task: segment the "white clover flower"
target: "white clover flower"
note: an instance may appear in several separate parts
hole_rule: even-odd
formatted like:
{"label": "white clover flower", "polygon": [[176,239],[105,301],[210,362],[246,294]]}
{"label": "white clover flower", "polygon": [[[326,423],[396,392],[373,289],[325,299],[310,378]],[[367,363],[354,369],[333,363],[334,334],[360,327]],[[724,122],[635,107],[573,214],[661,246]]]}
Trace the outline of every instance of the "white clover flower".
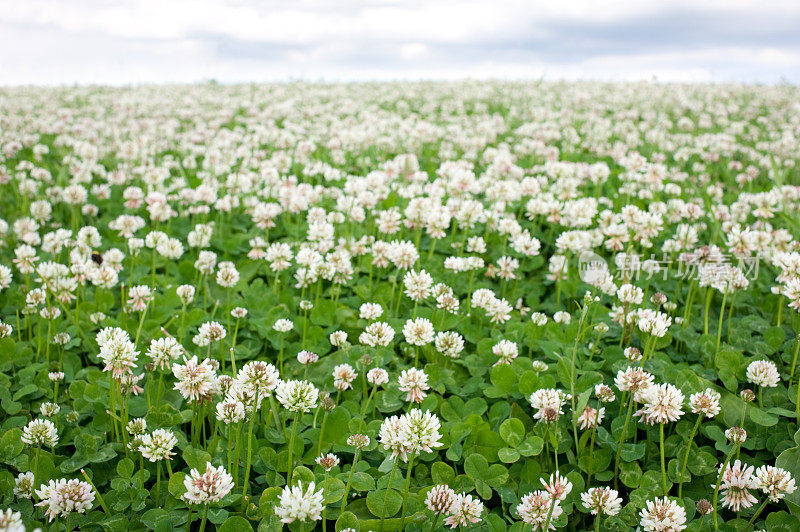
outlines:
{"label": "white clover flower", "polygon": [[765,387],[776,387],[780,381],[780,375],[774,363],[767,360],[758,360],[750,363],[747,368],[746,375],[748,382],[752,383],[758,386]]}
{"label": "white clover flower", "polygon": [[252,361],[245,364],[239,371],[235,380],[255,393],[257,389],[261,399],[265,398],[279,385],[280,379],[279,373],[277,369],[273,364],[261,361]]}
{"label": "white clover flower", "polygon": [[418,271],[420,272],[410,271],[406,272],[403,279],[403,283],[405,288],[405,294],[414,301],[421,301],[426,299],[430,295],[433,282],[432,277],[424,270]]}
{"label": "white clover flower", "polygon": [[547,324],[548,318],[546,314],[539,312],[535,312],[531,314],[531,320],[537,327],[541,327]]}
{"label": "white clover flower", "polygon": [[66,517],[72,512],[83,513],[92,508],[95,497],[94,491],[89,483],[75,479],[50,480],[47,485],[43,484],[35,492],[40,501],[36,506],[44,507],[48,520],[52,521],[59,516]]}
{"label": "white clover flower", "polygon": [[463,337],[459,333],[452,331],[443,332],[437,333],[434,344],[437,351],[451,358],[459,358],[465,346]]}
{"label": "white clover flower", "polygon": [[373,368],[367,372],[367,379],[368,383],[376,387],[378,387],[388,383],[389,381],[389,374],[385,369],[381,368]]}
{"label": "white clover flower", "polygon": [[426,507],[432,512],[436,514],[449,514],[453,513],[457,498],[455,491],[448,486],[444,485],[436,485],[427,492],[425,503]]}
{"label": "white clover flower", "polygon": [[344,391],[352,388],[352,383],[358,375],[352,367],[348,364],[344,363],[334,367],[333,373],[334,381],[334,386],[340,391]]}
{"label": "white clover flower", "polygon": [[712,418],[721,412],[720,403],[720,399],[721,397],[719,393],[709,388],[705,390],[691,395],[689,401],[692,412],[697,414],[702,413],[705,417]]}
{"label": "white clover flower", "polygon": [[[380,322],[373,322],[366,327],[364,331],[359,336],[359,343],[372,347],[381,346],[387,346],[393,339],[395,332],[393,328],[388,323]],[[331,344],[335,345],[332,338]]]}
{"label": "white clover flower", "polygon": [[553,321],[559,324],[568,325],[571,321],[571,316],[568,312],[562,311],[556,311],[553,316]]}
{"label": "white clover flower", "polygon": [[567,495],[571,492],[573,485],[566,477],[559,475],[561,474],[557,471],[549,476],[549,481],[542,478],[539,480],[542,482],[544,489],[548,492],[551,497],[560,501],[564,501]]}
{"label": "white clover flower", "polygon": [[359,318],[367,320],[375,320],[379,318],[383,313],[383,309],[380,304],[374,303],[365,303],[360,306],[359,311]]}
{"label": "white clover flower", "polygon": [[285,333],[293,329],[293,324],[290,320],[286,319],[278,319],[273,326],[273,329],[279,332]]}
{"label": "white clover flower", "polygon": [[336,467],[340,462],[339,458],[335,455],[331,453],[321,455],[315,459],[316,463],[326,471],[330,471],[334,467]]}
{"label": "white clover flower", "polygon": [[564,413],[562,409],[570,396],[559,390],[553,389],[541,389],[532,393],[529,399],[531,405],[536,411],[533,417],[539,421],[551,422],[555,421]]}
{"label": "white clover flower", "polygon": [[165,459],[171,460],[171,456],[175,454],[172,450],[177,443],[177,439],[172,431],[164,429],[155,429],[152,433],[142,435],[139,450],[144,458],[146,458],[152,462],[156,462]]}
{"label": "white clover flower", "polygon": [[379,432],[379,441],[387,451],[391,451],[393,460],[399,455],[406,461],[409,448],[406,442],[401,437],[401,421],[399,416],[390,416],[382,422]]}
{"label": "white clover flower", "polygon": [[685,396],[679,389],[670,384],[662,384],[658,385],[652,385],[644,389],[640,394],[640,398],[644,405],[642,412],[642,420],[650,424],[672,422],[677,421],[684,413],[682,409]]}
{"label": "white clover flower", "polygon": [[137,367],[136,363],[138,358],[139,352],[135,350],[135,346],[126,332],[119,328],[107,328],[100,331],[97,336],[97,341],[100,346],[100,352],[98,356],[105,364],[104,371],[111,371],[115,377],[121,377],[122,375],[132,373],[133,368]]}
{"label": "white clover flower", "polygon": [[184,364],[173,363],[172,368],[173,374],[178,381],[174,385],[174,389],[180,392],[186,401],[196,402],[205,400],[211,397],[217,391],[217,375],[209,359],[205,359],[201,362],[198,362],[197,356],[192,356],[191,360],[184,357]]}
{"label": "white clover flower", "polygon": [[725,430],[725,435],[728,440],[735,444],[743,444],[746,440],[747,434],[744,428],[738,427],[732,427]]}
{"label": "white clover flower", "polygon": [[555,530],[554,522],[563,512],[563,510],[558,502],[553,500],[549,493],[544,490],[539,490],[522,496],[516,510],[521,519],[524,523],[532,525],[533,530],[544,530],[548,519],[548,515],[550,515],[550,522],[548,530]]}
{"label": "white clover flower", "polygon": [[15,480],[15,487],[12,489],[15,495],[21,498],[30,499],[33,494],[33,488],[34,476],[32,472],[27,472],[23,473],[20,473]]}
{"label": "white clover flower", "polygon": [[646,532],[679,532],[685,529],[686,517],[686,512],[676,501],[672,501],[665,497],[661,499],[649,500],[645,502],[645,508],[640,511],[640,525]]}
{"label": "white clover flower", "polygon": [[308,412],[317,405],[319,393],[316,387],[308,381],[289,380],[280,382],[277,387],[275,393],[277,399],[286,409],[292,412]]}
{"label": "white clover flower", "polygon": [[213,321],[205,322],[199,327],[198,335],[206,341],[203,345],[208,345],[208,343],[218,341],[224,339],[227,335],[227,331],[220,323]]}
{"label": "white clover flower", "polygon": [[190,285],[181,285],[176,288],[176,292],[178,296],[181,301],[182,305],[188,305],[194,300],[195,292],[195,288]]}
{"label": "white clover flower", "polygon": [[275,512],[280,518],[281,522],[286,523],[312,521],[320,520],[323,507],[323,490],[315,491],[316,486],[314,482],[309,483],[304,492],[301,481],[298,484],[292,487],[285,486],[279,498],[279,504],[275,506]]}
{"label": "white clover flower", "polygon": [[425,318],[417,318],[413,320],[407,320],[403,328],[403,332],[405,339],[409,344],[417,346],[424,346],[434,341],[434,328],[431,322]]}
{"label": "white clover flower", "polygon": [[462,526],[466,526],[471,523],[476,523],[480,521],[484,508],[483,504],[479,499],[475,499],[470,495],[458,494],[455,502],[451,510],[451,515],[446,518],[444,523],[452,528],[456,528]]}
{"label": "white clover flower", "polygon": [[591,511],[592,515],[606,515],[610,516],[617,515],[621,508],[622,500],[618,495],[617,491],[607,487],[602,487],[598,488],[591,488],[581,494],[581,500],[583,505],[586,509]]}
{"label": "white clover flower", "polygon": [[0,512],[0,531],[7,532],[25,532],[26,529],[22,521],[20,512],[15,512],[10,509],[6,509],[5,511]]}
{"label": "white clover flower", "polygon": [[56,447],[58,443],[59,439],[55,425],[51,421],[44,419],[37,419],[29,422],[23,429],[23,433],[21,437],[21,441],[26,444],[39,446],[44,445],[51,447]]}
{"label": "white clover flower", "polygon": [[237,423],[241,421],[245,418],[245,407],[241,402],[234,400],[226,400],[217,404],[216,409],[217,414],[216,415],[217,419],[226,424]]}
{"label": "white clover flower", "polygon": [[421,403],[426,396],[425,391],[429,389],[428,380],[428,376],[424,371],[412,368],[402,371],[398,379],[398,389],[407,393],[405,400],[408,402]]}
{"label": "white clover flower", "polygon": [[332,346],[337,347],[342,347],[346,345],[347,341],[347,333],[343,331],[335,331],[329,335],[329,340]]}
{"label": "white clover flower", "polygon": [[423,413],[420,409],[412,409],[401,417],[400,430],[400,437],[403,441],[405,447],[409,448],[411,453],[430,452],[441,445],[440,439],[441,435],[439,431],[441,427],[438,417],[427,410]]}
{"label": "white clover flower", "polygon": [[516,343],[506,340],[502,340],[492,347],[492,352],[499,357],[499,360],[493,364],[494,366],[502,364],[510,364],[519,354],[518,347]]}
{"label": "white clover flower", "polygon": [[795,481],[792,477],[791,473],[783,469],[766,465],[758,468],[755,473],[755,487],[768,495],[770,501],[777,502],[784,498],[785,496],[793,493],[796,488]]}
{"label": "white clover flower", "polygon": [[758,481],[753,475],[754,467],[746,465],[737,460],[732,464],[728,463],[722,475],[720,487],[721,503],[723,507],[729,508],[737,512],[744,508],[749,508],[758,501],[750,492],[749,489],[756,489],[759,485]]}
{"label": "white clover flower", "polygon": [[173,337],[165,337],[151,340],[147,353],[147,355],[158,368],[163,370],[176,360],[183,350],[182,346]]}
{"label": "white clover flower", "polygon": [[630,391],[635,394],[635,398],[639,403],[639,394],[648,388],[653,385],[653,375],[637,367],[629,367],[625,370],[619,370],[615,379],[615,384],[620,392]]}
{"label": "white clover flower", "polygon": [[214,502],[218,502],[228,494],[233,489],[234,485],[232,476],[228,474],[222,466],[216,468],[207,461],[205,472],[201,474],[197,469],[192,468],[183,481],[187,491],[181,498],[190,504],[208,504]]}

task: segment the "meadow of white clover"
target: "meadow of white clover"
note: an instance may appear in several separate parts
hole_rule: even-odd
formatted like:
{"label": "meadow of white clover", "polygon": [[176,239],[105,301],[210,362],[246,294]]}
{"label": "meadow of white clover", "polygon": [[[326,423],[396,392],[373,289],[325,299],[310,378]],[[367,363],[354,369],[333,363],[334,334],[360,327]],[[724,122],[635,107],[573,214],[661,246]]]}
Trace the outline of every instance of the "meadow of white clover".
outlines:
{"label": "meadow of white clover", "polygon": [[800,530],[800,367],[800,167],[800,89],[790,86],[484,82],[441,83],[220,85],[1,89],[0,110],[0,530],[106,530],[341,531],[720,530]]}

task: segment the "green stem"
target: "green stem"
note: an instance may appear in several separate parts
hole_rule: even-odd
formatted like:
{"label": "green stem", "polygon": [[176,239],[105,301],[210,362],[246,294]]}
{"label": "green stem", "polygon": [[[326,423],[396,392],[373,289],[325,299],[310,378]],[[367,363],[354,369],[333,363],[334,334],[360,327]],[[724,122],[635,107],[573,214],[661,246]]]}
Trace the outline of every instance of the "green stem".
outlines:
{"label": "green stem", "polygon": [[685,453],[681,471],[679,479],[679,483],[678,498],[681,499],[682,497],[682,488],[684,480],[685,473],[687,466],[692,443],[694,438],[701,423],[703,418],[703,414],[702,413],[698,415],[698,418],[694,426],[690,437],[688,441],[687,448]]}
{"label": "green stem", "polygon": [[291,482],[293,466],[293,443],[295,438],[297,423],[298,425],[299,412],[296,412],[293,419],[291,436],[289,442],[288,454],[287,475],[287,485],[291,486]]}
{"label": "green stem", "polygon": [[228,441],[227,450],[227,471],[230,472],[232,471],[231,466],[232,460],[231,455],[232,457],[232,446],[233,440],[231,432],[232,426],[229,424],[227,427],[227,437]]}
{"label": "green stem", "polygon": [[402,500],[401,521],[400,530],[405,530],[405,526],[406,506],[408,494],[410,486],[411,477],[413,469],[413,463],[415,456],[413,453],[409,458],[406,480],[405,488]]}
{"label": "green stem", "polygon": [[708,334],[709,330],[709,312],[710,306],[713,296],[713,291],[711,287],[706,288],[706,298],[704,312],[704,334]]}
{"label": "green stem", "polygon": [[589,473],[588,471],[586,486],[590,486],[593,472],[594,464],[593,453],[596,433],[598,424],[601,405],[598,401],[594,425],[592,429],[590,440],[590,460]]}
{"label": "green stem", "polygon": [[389,495],[392,485],[393,480],[397,469],[398,463],[398,457],[396,456],[393,460],[393,466],[391,471],[384,498],[383,505],[381,510],[380,525],[380,532],[383,532],[384,528],[384,523],[386,515],[386,509],[388,502]]}
{"label": "green stem", "polygon": [[[324,475],[323,501],[324,503],[327,498],[328,494],[327,492],[328,474],[328,470],[325,468]],[[326,528],[326,514],[327,504],[324,504],[322,514],[322,524],[323,532],[325,532]]]}
{"label": "green stem", "polygon": [[[278,418],[277,409],[275,402],[272,395],[269,395],[270,407],[275,424],[277,430],[279,431],[283,430],[281,424]],[[284,436],[285,438],[285,431]]]}
{"label": "green stem", "polygon": [[576,397],[575,386],[575,378],[577,359],[578,342],[581,337],[582,328],[589,309],[589,305],[587,302],[581,310],[581,317],[579,322],[575,340],[573,347],[570,374],[570,386],[572,413],[572,424],[576,453],[579,447],[579,441],[577,429]]}
{"label": "green stem", "polygon": [[345,487],[344,496],[342,502],[340,514],[344,512],[346,507],[349,491],[351,484],[352,479],[358,462],[360,453],[360,449],[356,449],[353,462],[348,476],[348,480]]}
{"label": "green stem", "polygon": [[798,356],[798,352],[800,351],[800,334],[795,336],[794,348],[793,352],[789,386],[791,386],[794,376],[796,364]]}
{"label": "green stem", "polygon": [[627,434],[627,429],[631,418],[634,402],[633,393],[632,391],[629,400],[629,404],[625,421],[619,440],[615,458],[614,474],[615,488],[616,489],[618,485],[618,477],[621,449]]}
{"label": "green stem", "polygon": [[241,453],[240,448],[240,442],[242,430],[242,424],[237,422],[236,433],[236,438],[234,448],[234,453],[233,468],[234,470],[233,475],[235,482],[239,482],[239,466]]}
{"label": "green stem", "polygon": [[662,477],[662,485],[663,489],[664,497],[667,497],[668,493],[666,473],[665,462],[664,435],[664,423],[659,423],[660,443],[660,461]]}
{"label": "green stem", "polygon": [[209,509],[209,505],[205,503],[205,507],[200,526],[199,531],[200,532],[204,532],[205,527],[207,519]]}
{"label": "green stem", "polygon": [[761,513],[769,502],[769,498],[765,498],[763,502],[758,508],[754,514],[749,521],[748,524],[751,525],[754,523],[757,518]]}
{"label": "green stem", "polygon": [[723,295],[723,299],[722,304],[720,308],[720,314],[718,324],[718,329],[716,343],[715,354],[712,367],[716,367],[716,359],[719,352],[721,337],[722,324],[723,322],[725,307],[728,294],[728,291],[726,290]]}
{"label": "green stem", "polygon": [[157,475],[156,494],[155,505],[156,507],[160,506],[160,492],[161,476],[160,469],[161,471],[160,462],[156,462]]}
{"label": "green stem", "polygon": [[249,480],[251,463],[252,453],[252,443],[253,427],[257,412],[255,406],[251,415],[248,431],[247,452],[247,456],[244,481],[243,485],[242,506],[242,512],[244,512],[246,507],[247,495]]}
{"label": "green stem", "polygon": [[84,469],[79,470],[85,479],[91,486],[94,491],[103,510],[105,514],[109,517],[112,515],[109,511],[107,506],[102,496],[90,478],[86,473]]}
{"label": "green stem", "polygon": [[39,457],[41,448],[41,444],[38,444],[35,450],[34,468],[33,473],[32,489],[36,489],[38,486],[36,482],[38,477],[38,471]]}
{"label": "green stem", "polygon": [[796,385],[797,389],[796,406],[796,410],[797,424],[800,425],[800,380]]}
{"label": "green stem", "polygon": [[713,517],[714,529],[718,531],[718,518],[717,511],[718,507],[719,491],[723,475],[734,453],[739,447],[739,445],[735,445],[728,454],[719,472],[715,486],[713,500]]}
{"label": "green stem", "polygon": [[557,498],[553,497],[552,498],[551,503],[548,512],[545,523],[545,525],[542,529],[542,530],[547,531],[549,530],[552,517],[552,512],[553,514],[554,507],[557,501]]}
{"label": "green stem", "polygon": [[441,512],[437,512],[435,515],[432,525],[429,532],[433,532],[435,530],[438,520],[440,516]]}
{"label": "green stem", "polygon": [[323,415],[323,419],[320,426],[320,434],[319,438],[318,445],[317,455],[320,455],[322,451],[323,436],[328,415],[328,410]]}

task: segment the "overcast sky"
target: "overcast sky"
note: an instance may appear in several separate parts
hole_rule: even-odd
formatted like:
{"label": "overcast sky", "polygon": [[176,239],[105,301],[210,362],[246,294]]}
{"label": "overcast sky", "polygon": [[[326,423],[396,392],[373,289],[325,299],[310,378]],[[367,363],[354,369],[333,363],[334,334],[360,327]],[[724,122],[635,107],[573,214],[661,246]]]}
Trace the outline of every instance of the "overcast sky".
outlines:
{"label": "overcast sky", "polygon": [[122,0],[0,0],[0,85],[35,84],[185,82],[214,79],[225,82],[298,79],[329,80],[494,78],[599,79],[656,79],[668,81],[800,82],[800,0],[775,1],[715,0],[489,0],[485,1],[415,0]]}

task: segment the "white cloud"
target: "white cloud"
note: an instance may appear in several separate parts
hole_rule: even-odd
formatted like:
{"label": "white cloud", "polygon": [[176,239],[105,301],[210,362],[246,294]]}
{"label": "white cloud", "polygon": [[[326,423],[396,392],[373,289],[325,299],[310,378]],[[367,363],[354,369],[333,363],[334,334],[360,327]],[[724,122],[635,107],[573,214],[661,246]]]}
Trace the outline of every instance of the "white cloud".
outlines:
{"label": "white cloud", "polygon": [[686,0],[581,0],[563,1],[497,0],[493,1],[415,0],[348,1],[298,0],[292,2],[253,0],[130,0],[125,2],[102,0],[0,0],[3,15],[0,31],[9,46],[0,47],[0,83],[127,83],[176,81],[185,82],[213,78],[225,81],[256,81],[304,77],[312,79],[360,79],[490,77],[548,77],[622,79],[658,77],[665,80],[776,81],[784,77],[800,83],[800,3],[787,1],[711,0],[702,3]]}

